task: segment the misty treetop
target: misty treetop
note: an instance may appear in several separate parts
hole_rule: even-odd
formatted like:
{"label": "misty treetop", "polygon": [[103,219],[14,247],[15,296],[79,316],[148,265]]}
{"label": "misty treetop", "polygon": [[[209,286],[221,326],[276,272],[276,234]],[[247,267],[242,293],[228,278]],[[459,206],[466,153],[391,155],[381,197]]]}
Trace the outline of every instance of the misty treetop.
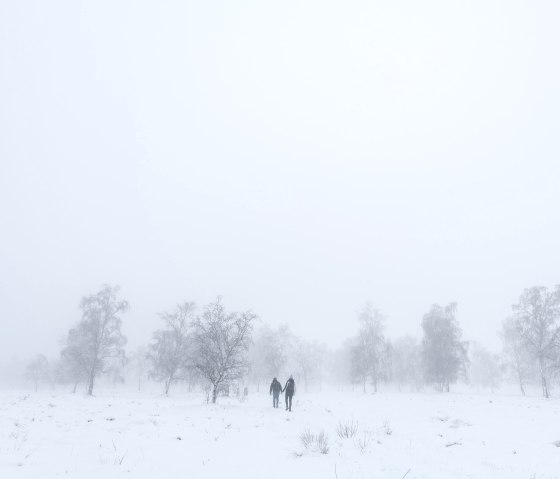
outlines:
{"label": "misty treetop", "polygon": [[462,341],[462,331],[456,316],[457,307],[456,303],[452,303],[443,307],[437,304],[433,305],[429,312],[425,314],[422,320],[423,337],[422,346],[422,358],[426,380],[437,385],[440,389],[449,391],[450,384],[456,381],[460,372],[465,370],[467,359],[467,343]]}
{"label": "misty treetop", "polygon": [[155,331],[147,355],[152,364],[150,376],[157,381],[164,381],[165,385],[164,390],[167,396],[172,382],[182,379],[187,379],[189,375],[191,349],[193,346],[190,334],[195,317],[196,305],[192,302],[186,302],[178,305],[172,312],[165,312],[160,314],[166,328]]}
{"label": "misty treetop", "polygon": [[98,375],[107,372],[110,362],[125,363],[125,352],[124,347],[127,341],[121,330],[122,323],[120,315],[129,309],[128,301],[118,300],[119,287],[106,285],[98,293],[84,297],[80,303],[83,318],[68,333],[65,347],[62,352],[62,357],[69,375],[76,385],[83,380],[87,381],[87,390],[89,395],[93,394],[95,380]]}
{"label": "misty treetop", "polygon": [[542,391],[544,397],[549,397],[549,376],[558,374],[560,370],[560,285],[556,285],[551,291],[544,287],[533,287],[525,290],[520,297],[518,303],[513,306],[513,325],[524,349],[537,364],[539,372]]}
{"label": "misty treetop", "polygon": [[43,354],[39,354],[35,356],[27,366],[25,374],[27,379],[33,382],[36,391],[37,393],[39,382],[52,382],[53,379],[49,362],[47,358]]}
{"label": "misty treetop", "polygon": [[251,343],[253,324],[257,316],[251,311],[239,312],[227,312],[220,297],[216,301],[207,305],[204,310],[202,315],[197,317],[194,323],[194,329],[193,340],[194,344],[193,365],[200,375],[210,382],[212,389],[212,402],[216,402],[218,392],[220,387],[240,378],[247,373],[249,366],[247,359],[247,352]]}
{"label": "misty treetop", "polygon": [[390,343],[385,340],[385,325],[386,317],[378,310],[373,308],[370,303],[366,303],[358,316],[360,324],[360,328],[354,343],[352,354],[353,360],[353,370],[356,378],[361,380],[365,383],[369,378],[374,388],[374,392],[377,392],[378,385],[381,380],[387,377]]}

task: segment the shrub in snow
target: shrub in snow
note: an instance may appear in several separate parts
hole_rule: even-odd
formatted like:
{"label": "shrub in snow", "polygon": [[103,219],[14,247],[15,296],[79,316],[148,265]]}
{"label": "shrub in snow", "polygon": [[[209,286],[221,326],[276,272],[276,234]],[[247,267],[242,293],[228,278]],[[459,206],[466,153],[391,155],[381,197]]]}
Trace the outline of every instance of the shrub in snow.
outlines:
{"label": "shrub in snow", "polygon": [[324,454],[328,454],[330,447],[330,443],[328,435],[323,431],[321,431],[317,434],[312,433],[310,430],[305,430],[300,436],[300,440],[306,451],[317,452]]}
{"label": "shrub in snow", "polygon": [[337,428],[337,434],[339,438],[343,439],[347,439],[351,438],[355,436],[358,430],[358,423],[353,420],[344,422],[340,421]]}
{"label": "shrub in snow", "polygon": [[373,434],[369,431],[365,431],[359,436],[355,437],[354,442],[355,446],[360,450],[361,454],[364,454],[367,449],[373,441]]}
{"label": "shrub in snow", "polygon": [[314,434],[309,430],[305,430],[300,436],[300,440],[305,449],[309,449],[313,443],[314,441]]}
{"label": "shrub in snow", "polygon": [[329,438],[327,434],[323,431],[322,430],[316,438],[316,444],[318,449],[321,454],[328,454],[330,447]]}
{"label": "shrub in snow", "polygon": [[383,424],[383,430],[386,435],[392,435],[392,429],[391,429],[389,424],[386,420]]}

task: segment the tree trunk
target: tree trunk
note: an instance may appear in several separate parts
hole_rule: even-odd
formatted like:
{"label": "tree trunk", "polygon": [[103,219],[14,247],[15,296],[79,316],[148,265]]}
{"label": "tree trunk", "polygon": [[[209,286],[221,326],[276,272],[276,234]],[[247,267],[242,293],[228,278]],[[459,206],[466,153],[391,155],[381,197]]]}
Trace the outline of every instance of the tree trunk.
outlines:
{"label": "tree trunk", "polygon": [[522,395],[525,396],[525,392],[523,384],[523,380],[522,379],[521,374],[518,373],[518,378],[520,390]]}
{"label": "tree trunk", "polygon": [[88,382],[88,395],[91,396],[93,395],[94,381],[95,375],[93,371],[94,370],[92,370],[89,375]]}
{"label": "tree trunk", "polygon": [[94,360],[89,373],[88,381],[88,385],[87,392],[88,390],[88,395],[92,396],[93,392],[95,376],[97,368],[97,356]]}
{"label": "tree trunk", "polygon": [[547,380],[545,375],[542,375],[541,382],[542,380],[542,385],[543,395],[545,398],[549,398],[549,393],[547,384]]}
{"label": "tree trunk", "polygon": [[35,384],[35,392],[39,391],[38,390],[38,382],[36,379]]}
{"label": "tree trunk", "polygon": [[543,397],[548,398],[549,398],[549,393],[548,389],[546,376],[545,371],[544,360],[541,358],[539,358],[539,365],[541,377],[541,383],[543,395]]}
{"label": "tree trunk", "polygon": [[79,381],[77,381],[74,383],[74,387],[72,393],[73,394],[75,394],[77,389],[78,383],[79,385]]}
{"label": "tree trunk", "polygon": [[170,387],[172,379],[171,375],[170,377],[168,377],[165,383],[165,395],[167,396],[169,392]]}
{"label": "tree trunk", "polygon": [[212,398],[212,403],[216,403],[218,392],[218,385],[216,384],[213,385]]}

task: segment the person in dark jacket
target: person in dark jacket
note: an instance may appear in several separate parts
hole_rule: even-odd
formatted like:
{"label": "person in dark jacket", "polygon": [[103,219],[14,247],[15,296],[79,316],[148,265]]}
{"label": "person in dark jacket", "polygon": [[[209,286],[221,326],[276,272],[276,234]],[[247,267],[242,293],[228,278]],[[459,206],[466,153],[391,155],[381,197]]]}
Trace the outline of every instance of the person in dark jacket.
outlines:
{"label": "person in dark jacket", "polygon": [[273,396],[273,406],[274,408],[278,408],[279,398],[280,392],[282,391],[282,387],[280,382],[278,381],[276,377],[274,377],[270,386],[270,392]]}
{"label": "person in dark jacket", "polygon": [[287,381],[282,391],[285,391],[285,398],[286,410],[288,410],[291,412],[292,403],[292,399],[295,394],[295,382],[292,375]]}

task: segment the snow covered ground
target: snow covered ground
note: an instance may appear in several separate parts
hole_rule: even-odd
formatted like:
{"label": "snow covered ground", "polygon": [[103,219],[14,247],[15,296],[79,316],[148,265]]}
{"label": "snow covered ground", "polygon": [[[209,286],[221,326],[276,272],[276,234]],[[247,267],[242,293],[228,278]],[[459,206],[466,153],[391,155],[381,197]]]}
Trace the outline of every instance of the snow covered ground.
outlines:
{"label": "snow covered ground", "polygon": [[[560,477],[560,400],[471,394],[393,393],[366,394],[350,393],[298,394],[295,399],[293,412],[272,408],[269,396],[257,393],[245,401],[221,398],[219,405],[205,405],[201,394],[174,393],[168,398],[156,394],[100,391],[93,398],[61,392],[0,392],[0,479],[57,477],[96,478],[265,478],[330,478],[334,479],[415,478],[535,478],[546,479]],[[306,431],[313,433],[325,432],[330,440],[327,454],[302,446],[301,435]],[[342,439],[337,436],[337,425],[353,421],[359,425],[354,438]]]}

